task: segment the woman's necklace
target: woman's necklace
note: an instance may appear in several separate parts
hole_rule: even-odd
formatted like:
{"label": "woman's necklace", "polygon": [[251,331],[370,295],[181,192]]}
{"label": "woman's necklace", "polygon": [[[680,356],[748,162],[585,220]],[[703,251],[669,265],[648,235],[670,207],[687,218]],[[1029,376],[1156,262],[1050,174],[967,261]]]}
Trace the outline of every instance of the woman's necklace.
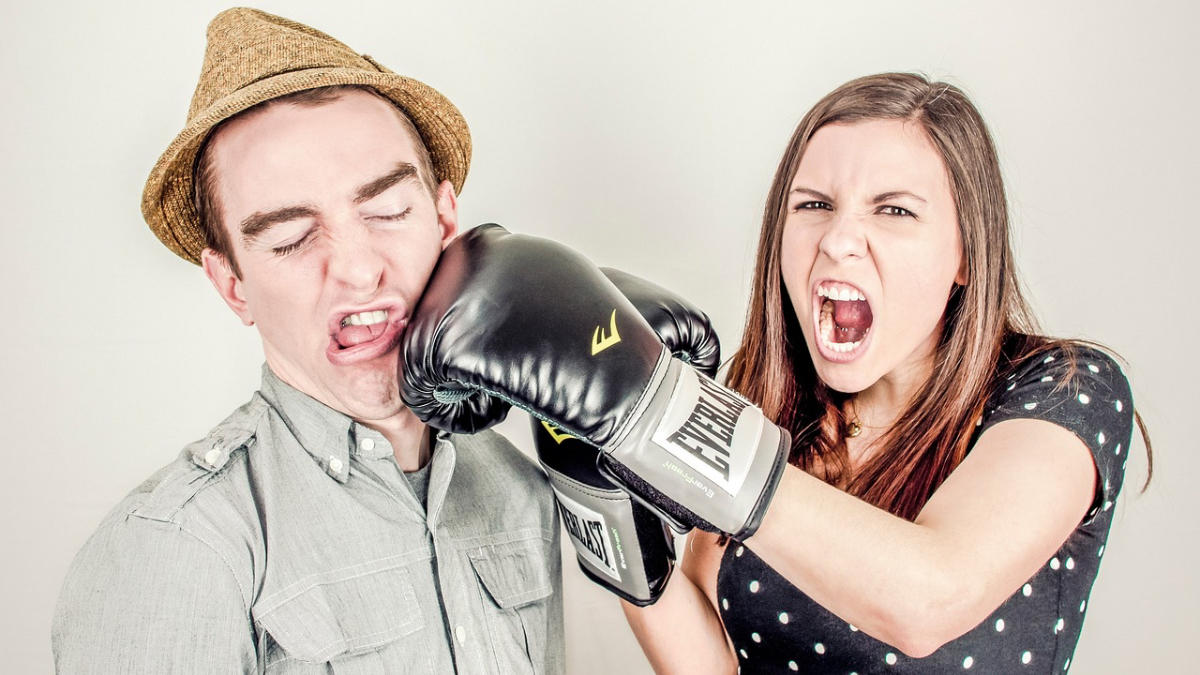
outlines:
{"label": "woman's necklace", "polygon": [[846,435],[849,438],[857,438],[861,433],[863,428],[860,422],[856,417],[847,424]]}
{"label": "woman's necklace", "polygon": [[857,407],[855,402],[855,398],[850,398],[848,401],[851,411],[850,418],[845,427],[845,437],[850,438],[856,438],[861,434],[864,429],[876,429],[880,427],[871,427],[861,422],[857,413]]}
{"label": "woman's necklace", "polygon": [[863,427],[858,417],[856,407],[854,403],[854,398],[850,398],[848,402],[851,409],[851,417],[846,426],[845,436],[849,438],[856,438],[861,434]]}

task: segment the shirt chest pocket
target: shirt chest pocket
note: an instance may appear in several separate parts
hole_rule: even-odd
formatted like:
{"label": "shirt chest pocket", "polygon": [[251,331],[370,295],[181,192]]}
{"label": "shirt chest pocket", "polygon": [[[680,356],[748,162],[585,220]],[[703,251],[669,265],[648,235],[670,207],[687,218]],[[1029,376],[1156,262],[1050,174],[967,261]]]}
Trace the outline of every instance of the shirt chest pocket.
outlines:
{"label": "shirt chest pocket", "polygon": [[297,588],[297,583],[274,596],[280,597],[276,606],[255,617],[260,634],[260,671],[273,674],[332,673],[339,675],[370,675],[386,673],[399,664],[420,672],[429,669],[431,662],[425,650],[398,644],[410,636],[415,644],[420,638],[419,633],[425,625],[408,570],[403,567],[336,578],[315,580]]}
{"label": "shirt chest pocket", "polygon": [[[540,674],[544,672],[550,604],[553,588],[546,542],[538,537],[490,545],[469,553],[471,564],[478,579],[481,598],[493,647],[499,662],[512,665],[517,673],[530,672]],[[521,668],[520,664],[528,664],[528,668]]]}

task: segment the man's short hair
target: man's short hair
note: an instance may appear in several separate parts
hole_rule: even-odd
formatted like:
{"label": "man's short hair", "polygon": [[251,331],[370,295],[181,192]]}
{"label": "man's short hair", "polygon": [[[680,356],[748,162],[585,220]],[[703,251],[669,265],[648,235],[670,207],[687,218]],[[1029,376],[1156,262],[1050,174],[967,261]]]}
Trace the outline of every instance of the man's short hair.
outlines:
{"label": "man's short hair", "polygon": [[416,150],[419,177],[432,199],[436,199],[436,184],[430,153],[411,120],[395,103],[366,85],[335,85],[299,91],[259,103],[221,122],[209,134],[198,151],[194,172],[194,202],[206,246],[222,256],[238,279],[242,276],[234,254],[234,247],[220,218],[221,206],[214,186],[215,168],[209,145],[223,127],[234,120],[247,118],[281,104],[303,107],[316,107],[334,102],[350,91],[365,91],[388,103],[396,114]]}

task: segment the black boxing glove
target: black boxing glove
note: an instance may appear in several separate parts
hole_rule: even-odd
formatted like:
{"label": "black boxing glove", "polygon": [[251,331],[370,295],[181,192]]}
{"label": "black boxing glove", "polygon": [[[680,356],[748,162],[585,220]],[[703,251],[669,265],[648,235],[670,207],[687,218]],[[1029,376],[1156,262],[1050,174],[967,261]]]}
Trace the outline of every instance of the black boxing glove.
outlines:
{"label": "black boxing glove", "polygon": [[[591,580],[639,607],[656,603],[675,567],[674,538],[660,518],[611,481],[596,465],[600,450],[537,418],[531,417],[538,458],[550,478],[565,528],[576,551],[580,567]],[[636,308],[675,357],[712,376],[719,365],[719,340],[706,314],[663,288],[634,276],[614,269],[602,269],[605,275]]]}
{"label": "black boxing glove", "polygon": [[674,358],[628,299],[591,263],[567,247],[546,240],[512,234],[491,223],[462,234],[445,249],[407,328],[402,345],[401,393],[405,402],[426,424],[456,433],[472,433],[497,422],[510,403],[602,450],[611,475],[650,506],[683,524],[744,538],[756,531],[781,477],[790,446],[789,433],[768,421],[756,406]]}

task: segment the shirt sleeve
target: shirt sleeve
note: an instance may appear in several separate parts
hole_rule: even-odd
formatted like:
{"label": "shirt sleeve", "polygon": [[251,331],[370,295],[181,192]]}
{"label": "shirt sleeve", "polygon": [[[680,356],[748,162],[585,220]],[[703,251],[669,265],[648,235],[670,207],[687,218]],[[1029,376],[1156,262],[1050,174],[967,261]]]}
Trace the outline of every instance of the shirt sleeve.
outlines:
{"label": "shirt sleeve", "polygon": [[257,671],[256,649],[245,597],[226,561],[211,547],[175,524],[122,514],[108,520],[83,547],[70,568],[57,606],[51,633],[57,675],[95,673],[156,674],[245,673]]}
{"label": "shirt sleeve", "polygon": [[1070,351],[1055,349],[1039,355],[1013,373],[987,404],[979,433],[1000,422],[1011,419],[1037,419],[1053,423],[1074,433],[1089,448],[1095,463],[1098,477],[1096,495],[1085,522],[1089,522],[1100,512],[1111,508],[1121,488],[1132,433],[1134,408],[1128,381],[1115,361],[1104,353],[1089,347],[1077,346]]}

